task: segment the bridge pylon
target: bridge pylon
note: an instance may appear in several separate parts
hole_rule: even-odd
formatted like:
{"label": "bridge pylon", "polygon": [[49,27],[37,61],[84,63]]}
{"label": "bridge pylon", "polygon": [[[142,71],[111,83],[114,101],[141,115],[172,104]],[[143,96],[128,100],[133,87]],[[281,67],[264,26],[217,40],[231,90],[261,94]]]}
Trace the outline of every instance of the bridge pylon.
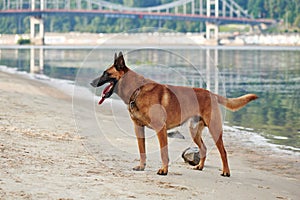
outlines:
{"label": "bridge pylon", "polygon": [[209,40],[216,40],[217,42],[219,33],[219,29],[218,25],[212,23],[206,22],[206,39]]}
{"label": "bridge pylon", "polygon": [[[217,23],[207,22],[206,23],[206,39],[211,40],[218,41],[219,27]],[[207,17],[209,17],[213,16],[216,18],[220,17],[219,16],[219,0],[206,0]]]}
{"label": "bridge pylon", "polygon": [[[32,44],[41,45],[45,44],[44,43],[44,34],[45,36],[44,27],[44,21],[41,15],[37,16],[31,16],[30,19],[30,39]],[[40,8],[38,9],[40,10],[44,10],[44,0],[31,0],[31,10],[34,11],[36,10],[36,3],[39,3]]]}
{"label": "bridge pylon", "polygon": [[31,17],[30,18],[30,39],[32,44],[41,45],[45,44],[44,43],[44,20],[40,17],[33,16]]}

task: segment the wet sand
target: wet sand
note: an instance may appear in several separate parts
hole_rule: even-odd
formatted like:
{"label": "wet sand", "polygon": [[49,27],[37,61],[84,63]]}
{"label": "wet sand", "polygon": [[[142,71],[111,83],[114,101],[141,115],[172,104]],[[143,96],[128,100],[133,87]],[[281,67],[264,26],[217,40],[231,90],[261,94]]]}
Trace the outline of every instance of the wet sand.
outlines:
{"label": "wet sand", "polygon": [[[101,107],[97,106],[93,100],[76,100],[48,84],[19,75],[0,72],[0,166],[0,199],[175,199],[299,199],[300,171],[299,157],[282,154],[249,147],[242,145],[232,133],[224,134],[224,139],[232,174],[230,178],[220,177],[221,160],[216,148],[210,148],[205,168],[202,172],[194,170],[180,158],[182,150],[192,144],[188,137],[188,133],[184,133],[186,140],[174,139],[169,139],[171,164],[168,176],[157,176],[156,172],[160,166],[160,159],[156,137],[150,136],[146,146],[149,152],[146,171],[142,172],[136,172],[131,170],[138,162],[137,145],[134,137],[123,134],[121,129],[115,126],[116,120],[112,114],[111,107],[108,103]],[[117,119],[126,129],[131,130],[131,121],[125,116]],[[97,134],[100,125],[102,134]]]}

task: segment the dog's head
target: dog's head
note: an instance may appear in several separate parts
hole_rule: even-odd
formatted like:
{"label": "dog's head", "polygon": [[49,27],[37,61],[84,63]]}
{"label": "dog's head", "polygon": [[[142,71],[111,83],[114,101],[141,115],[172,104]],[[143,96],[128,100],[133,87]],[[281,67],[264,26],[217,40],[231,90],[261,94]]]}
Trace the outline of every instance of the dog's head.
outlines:
{"label": "dog's head", "polygon": [[99,87],[107,83],[109,83],[109,85],[105,87],[105,88],[102,93],[101,99],[99,102],[99,104],[103,103],[104,100],[112,95],[116,86],[118,82],[127,71],[129,70],[126,65],[125,62],[122,52],[121,51],[117,57],[117,54],[115,52],[114,64],[103,72],[103,74],[99,77],[93,80],[90,84],[94,87]]}

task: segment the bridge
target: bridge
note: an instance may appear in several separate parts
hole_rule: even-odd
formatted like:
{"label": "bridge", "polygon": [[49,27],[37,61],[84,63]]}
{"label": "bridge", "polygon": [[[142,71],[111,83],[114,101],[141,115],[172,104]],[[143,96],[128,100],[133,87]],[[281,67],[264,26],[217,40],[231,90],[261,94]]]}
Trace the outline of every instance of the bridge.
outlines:
{"label": "bridge", "polygon": [[36,43],[43,43],[44,35],[44,25],[43,16],[48,15],[48,16],[61,14],[68,15],[99,15],[112,18],[137,18],[142,19],[165,20],[197,21],[206,23],[206,38],[218,40],[219,25],[224,24],[248,24],[252,26],[263,24],[270,25],[276,22],[274,20],[266,19],[255,19],[244,10],[233,0],[177,0],[166,4],[150,7],[130,7],[101,0],[2,0],[2,6],[0,2],[0,16],[20,15],[25,16],[31,16],[30,21],[30,36],[32,41],[36,41]]}

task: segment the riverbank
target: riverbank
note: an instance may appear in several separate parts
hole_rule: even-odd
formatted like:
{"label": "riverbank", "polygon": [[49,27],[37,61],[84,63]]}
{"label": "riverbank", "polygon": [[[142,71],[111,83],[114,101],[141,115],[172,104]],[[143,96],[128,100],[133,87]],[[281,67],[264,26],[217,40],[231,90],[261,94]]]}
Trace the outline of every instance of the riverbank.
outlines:
{"label": "riverbank", "polygon": [[[133,45],[140,46],[155,46],[159,45],[180,46],[195,46],[199,45],[208,46],[222,45],[229,46],[258,45],[267,46],[300,46],[300,33],[290,34],[270,34],[248,35],[243,35],[221,34],[219,40],[207,40],[204,34],[190,33],[139,33],[122,33],[114,34],[78,33],[73,32],[69,33],[45,33],[44,44],[58,46],[70,45],[111,46]],[[10,35],[0,34],[0,45],[4,46],[7,45],[16,45],[20,39],[27,40],[29,39],[29,34],[17,35]]]}
{"label": "riverbank", "polygon": [[[0,144],[0,199],[152,199],[295,199],[299,197],[299,163],[296,157],[275,153],[271,154],[258,149],[254,149],[240,144],[233,135],[224,133],[224,138],[227,149],[232,176],[228,178],[221,177],[219,170],[221,166],[220,158],[216,148],[210,149],[205,169],[201,172],[193,170],[180,159],[174,160],[173,157],[180,157],[182,146],[187,146],[192,143],[186,140],[170,139],[170,151],[171,163],[170,172],[166,178],[155,174],[160,165],[159,153],[149,153],[147,169],[143,172],[135,172],[130,169],[137,164],[138,154],[127,153],[133,150],[137,152],[136,142],[126,142],[134,138],[122,137],[122,131],[115,127],[114,119],[109,102],[100,107],[92,100],[77,99],[73,97],[73,104],[71,97],[51,85],[51,81],[38,81],[34,79],[28,79],[26,75],[11,74],[0,72],[0,86],[1,108],[0,121],[1,125]],[[88,136],[97,131],[89,126],[95,123],[91,119],[96,116],[101,125],[101,132],[106,133],[105,137],[98,141],[97,151],[92,150]],[[151,139],[147,141],[148,149],[159,147],[157,143],[152,144]],[[130,130],[131,122],[127,121],[122,123]],[[91,111],[86,109],[86,106],[96,108]],[[129,149],[128,152],[119,151],[123,148]],[[95,113],[92,117],[89,112]]]}

